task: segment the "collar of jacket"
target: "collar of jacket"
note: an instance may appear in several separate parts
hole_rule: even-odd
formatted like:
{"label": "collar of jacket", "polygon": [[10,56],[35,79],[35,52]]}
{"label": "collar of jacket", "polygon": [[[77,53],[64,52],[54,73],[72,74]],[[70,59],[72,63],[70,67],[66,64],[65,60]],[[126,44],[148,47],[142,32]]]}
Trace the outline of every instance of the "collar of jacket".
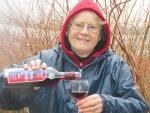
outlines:
{"label": "collar of jacket", "polygon": [[109,47],[104,53],[96,57],[92,56],[83,62],[82,63],[82,67],[81,67],[80,63],[81,63],[74,54],[73,55],[72,53],[73,57],[70,57],[70,55],[66,54],[64,50],[63,52],[63,58],[69,60],[70,60],[70,62],[74,63],[78,68],[83,68],[88,65],[91,64],[92,64],[96,63],[102,60],[111,55],[113,55],[113,53],[111,49]]}

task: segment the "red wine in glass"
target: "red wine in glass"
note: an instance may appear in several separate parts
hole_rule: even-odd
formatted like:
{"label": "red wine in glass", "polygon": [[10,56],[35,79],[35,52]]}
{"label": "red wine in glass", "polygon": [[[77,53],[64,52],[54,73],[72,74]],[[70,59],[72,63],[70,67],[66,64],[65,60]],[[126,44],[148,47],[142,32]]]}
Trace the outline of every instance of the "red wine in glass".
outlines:
{"label": "red wine in glass", "polygon": [[73,91],[72,93],[73,97],[77,99],[78,100],[80,100],[86,97],[88,92],[89,91],[83,91],[77,92],[79,91]]}

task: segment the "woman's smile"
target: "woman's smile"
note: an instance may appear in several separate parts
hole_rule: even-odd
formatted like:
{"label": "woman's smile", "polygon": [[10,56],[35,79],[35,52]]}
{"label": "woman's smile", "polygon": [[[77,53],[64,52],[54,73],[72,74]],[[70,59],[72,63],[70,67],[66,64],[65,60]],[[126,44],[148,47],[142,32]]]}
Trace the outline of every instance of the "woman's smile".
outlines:
{"label": "woman's smile", "polygon": [[89,42],[89,40],[80,38],[76,38],[81,42]]}

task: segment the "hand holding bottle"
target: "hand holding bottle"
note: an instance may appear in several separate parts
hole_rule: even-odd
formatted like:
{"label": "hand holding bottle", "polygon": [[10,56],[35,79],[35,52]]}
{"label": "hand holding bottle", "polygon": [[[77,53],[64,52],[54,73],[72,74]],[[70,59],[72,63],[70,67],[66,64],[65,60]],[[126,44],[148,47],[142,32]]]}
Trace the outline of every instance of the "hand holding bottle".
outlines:
{"label": "hand holding bottle", "polygon": [[[37,70],[42,68],[44,71],[47,67],[47,64],[46,63],[42,63],[42,66],[41,64],[41,60],[37,59],[36,61],[32,60],[30,63],[30,65],[26,64],[24,65],[24,69],[27,70],[28,70],[29,66],[32,70]],[[34,87],[34,90],[37,90],[41,87]]]}
{"label": "hand holding bottle", "polygon": [[47,64],[46,63],[42,63],[41,65],[41,60],[38,59],[34,61],[33,59],[28,66],[28,64],[26,64],[24,65],[24,69],[27,70],[29,69],[27,68],[31,68],[33,70],[37,70],[41,69],[45,70],[47,68]]}
{"label": "hand holding bottle", "polygon": [[52,86],[56,84],[61,80],[69,80],[80,79],[80,73],[78,72],[60,72],[55,69],[52,67],[47,67],[47,66],[44,62],[41,66],[41,61],[39,60],[35,60],[37,61],[31,61],[29,65],[25,64],[24,67],[25,68],[19,68],[5,69],[4,72],[4,84],[5,88],[9,88],[24,87],[34,87],[35,90],[40,89],[37,87],[46,86]]}

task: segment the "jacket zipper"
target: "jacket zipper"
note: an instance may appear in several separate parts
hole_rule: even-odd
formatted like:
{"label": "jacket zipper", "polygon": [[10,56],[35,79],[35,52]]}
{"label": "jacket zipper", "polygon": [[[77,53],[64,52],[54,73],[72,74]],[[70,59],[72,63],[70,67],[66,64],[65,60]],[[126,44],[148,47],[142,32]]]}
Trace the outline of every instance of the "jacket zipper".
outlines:
{"label": "jacket zipper", "polygon": [[66,58],[79,69],[80,77],[81,79],[82,67],[82,61],[80,64],[80,69],[78,66],[77,67],[75,63],[70,60],[66,54],[65,52],[65,54]]}
{"label": "jacket zipper", "polygon": [[82,63],[81,61],[79,70],[80,74],[80,79],[82,75]]}
{"label": "jacket zipper", "polygon": [[[82,63],[81,61],[79,70],[80,74],[80,79],[81,77],[83,67],[82,69]],[[78,68],[78,66],[76,66],[76,64],[71,61],[66,54],[65,52],[65,55],[69,61],[73,64]],[[91,63],[85,66],[84,68],[90,65],[91,64],[92,64],[93,61],[94,62],[97,58],[96,56],[96,59],[92,61]]]}

